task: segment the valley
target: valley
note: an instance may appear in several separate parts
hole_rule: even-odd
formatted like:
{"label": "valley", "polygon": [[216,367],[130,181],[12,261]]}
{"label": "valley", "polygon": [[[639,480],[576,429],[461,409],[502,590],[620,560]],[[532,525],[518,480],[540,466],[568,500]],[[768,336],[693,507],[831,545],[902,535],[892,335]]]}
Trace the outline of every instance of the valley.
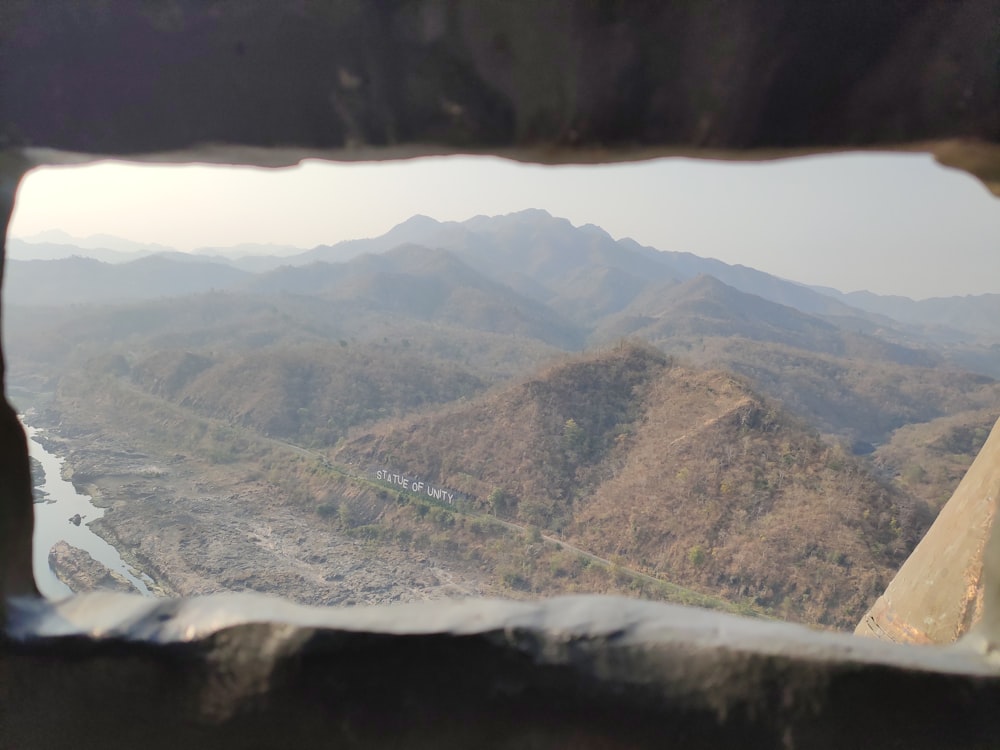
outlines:
{"label": "valley", "polygon": [[[893,305],[799,285],[746,268],[645,247],[535,211],[458,223],[415,217],[382,237],[284,255],[273,265],[259,257],[147,255],[141,259],[10,261],[6,325],[13,402],[33,412],[72,475],[108,511],[93,526],[166,594],[189,595],[238,589],[274,593],[309,604],[361,604],[456,596],[534,597],[590,590],[682,602],[842,629],[851,629],[926,530],[1000,413],[1000,344],[981,319],[990,299],[940,301],[941,326],[925,306]],[[441,491],[430,496],[376,472],[415,478]],[[102,580],[99,572],[69,561],[80,582]]]}
{"label": "valley", "polygon": [[[95,503],[106,509],[105,518],[92,523],[92,528],[111,542],[133,567],[151,576],[159,595],[190,596],[231,590],[271,592],[308,605],[369,604],[420,600],[444,595],[483,596],[490,590],[478,576],[455,573],[427,554],[410,555],[406,550],[385,545],[375,547],[328,526],[320,531],[313,513],[290,512],[284,495],[247,468],[253,462],[242,462],[221,468],[185,456],[138,452],[132,438],[141,436],[68,428],[68,419],[62,425],[74,438],[49,438],[50,448],[66,452],[69,477],[93,496]],[[293,454],[278,447],[277,460],[288,460]],[[148,470],[154,461],[156,472]]]}

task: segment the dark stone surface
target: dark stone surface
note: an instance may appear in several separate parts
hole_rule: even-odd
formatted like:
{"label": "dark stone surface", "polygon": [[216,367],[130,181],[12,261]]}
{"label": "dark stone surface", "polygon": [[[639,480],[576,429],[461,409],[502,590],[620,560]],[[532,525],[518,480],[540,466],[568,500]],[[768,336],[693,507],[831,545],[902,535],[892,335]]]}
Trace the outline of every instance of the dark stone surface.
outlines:
{"label": "dark stone surface", "polygon": [[572,158],[572,151],[645,148],[758,149],[878,145],[970,137],[996,143],[1000,136],[1000,4],[995,0],[872,2],[868,0],[771,0],[679,2],[528,0],[354,2],[346,0],[243,0],[239,3],[201,0],[8,0],[0,11],[0,148],[35,146],[93,154],[149,154],[211,143],[341,150],[362,147],[423,146],[435,151],[539,149],[527,158]]}
{"label": "dark stone surface", "polygon": [[[11,747],[82,748],[270,747],[443,748],[571,747],[576,748],[847,748],[994,748],[1000,733],[1000,673],[972,653],[906,646],[813,632],[799,626],[748,620],[688,608],[605,597],[572,597],[535,604],[483,601],[345,610],[304,608],[257,596],[227,596],[177,602],[92,593],[57,607],[28,604],[14,609],[9,642],[0,654],[0,726]],[[51,718],[38,721],[42,705]]]}
{"label": "dark stone surface", "polygon": [[[13,409],[7,401],[4,391],[4,398],[0,400],[0,624],[4,618],[3,597],[8,595],[37,594],[31,567],[31,547],[34,522],[31,469],[28,458],[26,437]],[[12,213],[17,183],[28,165],[22,155],[0,152],[0,222],[5,240],[7,227]],[[0,388],[5,385],[6,360],[0,347]],[[0,256],[0,283],[3,275],[2,256]]]}

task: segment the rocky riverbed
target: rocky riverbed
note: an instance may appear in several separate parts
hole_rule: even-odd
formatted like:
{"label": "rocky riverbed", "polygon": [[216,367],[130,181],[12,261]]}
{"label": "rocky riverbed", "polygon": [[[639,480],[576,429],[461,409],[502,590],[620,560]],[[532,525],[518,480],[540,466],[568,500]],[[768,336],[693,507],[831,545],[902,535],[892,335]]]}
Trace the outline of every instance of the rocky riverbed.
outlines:
{"label": "rocky riverbed", "polygon": [[32,479],[33,494],[35,502],[50,502],[47,494],[42,488],[45,479],[44,470],[40,462],[31,455],[29,461]]}
{"label": "rocky riverbed", "polygon": [[[65,473],[77,487],[93,496],[94,504],[106,508],[105,517],[90,524],[92,529],[116,547],[128,563],[152,578],[157,594],[189,596],[224,591],[255,591],[274,594],[305,604],[328,605],[374,604],[462,596],[480,596],[491,593],[483,581],[466,571],[459,573],[424,553],[405,550],[383,542],[376,546],[343,534],[311,513],[295,511],[278,489],[260,480],[246,480],[230,467],[221,469],[184,454],[149,455],[122,439],[51,425],[43,438],[47,449],[66,458]],[[56,560],[65,581],[76,591],[87,590],[93,581],[106,579],[71,553],[59,551]]]}
{"label": "rocky riverbed", "polygon": [[95,560],[86,552],[61,541],[54,545],[49,553],[49,565],[59,579],[77,593],[101,590],[119,591],[129,593],[136,593],[136,589],[121,575]]}

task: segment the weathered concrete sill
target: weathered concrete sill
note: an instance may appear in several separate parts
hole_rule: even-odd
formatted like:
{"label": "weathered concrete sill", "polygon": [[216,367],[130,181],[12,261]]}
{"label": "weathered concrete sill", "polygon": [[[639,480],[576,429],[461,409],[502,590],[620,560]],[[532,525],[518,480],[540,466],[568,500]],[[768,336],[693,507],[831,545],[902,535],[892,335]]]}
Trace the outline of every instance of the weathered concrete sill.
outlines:
{"label": "weathered concrete sill", "polygon": [[82,748],[273,747],[695,747],[841,748],[846,747],[994,747],[1000,734],[1000,670],[973,652],[954,648],[904,646],[663,604],[595,596],[560,598],[538,603],[479,600],[346,609],[305,607],[258,595],[224,595],[183,600],[150,600],[116,593],[94,593],[53,604],[29,600],[12,600],[6,641],[0,652],[0,731],[10,747]]}

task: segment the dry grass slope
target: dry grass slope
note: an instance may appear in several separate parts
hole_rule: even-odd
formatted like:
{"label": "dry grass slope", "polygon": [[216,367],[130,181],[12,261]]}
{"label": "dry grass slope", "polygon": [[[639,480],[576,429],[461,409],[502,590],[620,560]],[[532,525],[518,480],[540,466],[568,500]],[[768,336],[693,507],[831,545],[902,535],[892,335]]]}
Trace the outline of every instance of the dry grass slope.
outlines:
{"label": "dry grass slope", "polygon": [[441,483],[477,497],[481,508],[504,518],[538,526],[595,553],[668,580],[742,602],[751,601],[792,620],[849,628],[878,594],[931,520],[922,505],[873,475],[859,460],[800,425],[730,375],[678,366],[647,347],[627,345],[605,352],[574,358],[525,381],[435,413],[390,424],[354,437],[335,456],[359,465],[382,465]]}

